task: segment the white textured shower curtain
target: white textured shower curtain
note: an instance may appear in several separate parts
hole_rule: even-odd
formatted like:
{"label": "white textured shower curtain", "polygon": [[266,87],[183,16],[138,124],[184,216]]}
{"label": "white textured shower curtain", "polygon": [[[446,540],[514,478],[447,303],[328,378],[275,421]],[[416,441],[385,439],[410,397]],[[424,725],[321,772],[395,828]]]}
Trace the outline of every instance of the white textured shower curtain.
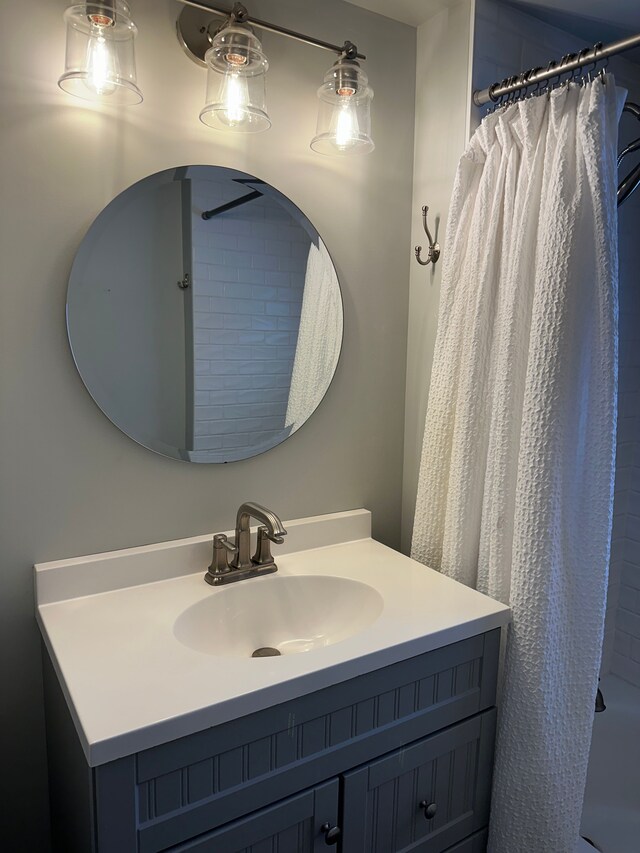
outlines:
{"label": "white textured shower curtain", "polygon": [[513,617],[507,642],[500,707],[489,846],[490,853],[573,853],[577,844],[603,635],[612,513],[617,388],[617,245],[616,166],[617,124],[623,101],[610,76],[581,88],[574,85],[515,104],[484,119],[459,163],[448,224],[439,320],[419,480],[412,548],[413,557],[511,606]]}
{"label": "white textured shower curtain", "polygon": [[341,292],[333,262],[322,240],[318,238],[318,246],[311,242],[307,263],[299,328],[285,420],[285,425],[295,431],[310,417],[324,397],[332,380],[339,357],[342,343],[343,326]]}

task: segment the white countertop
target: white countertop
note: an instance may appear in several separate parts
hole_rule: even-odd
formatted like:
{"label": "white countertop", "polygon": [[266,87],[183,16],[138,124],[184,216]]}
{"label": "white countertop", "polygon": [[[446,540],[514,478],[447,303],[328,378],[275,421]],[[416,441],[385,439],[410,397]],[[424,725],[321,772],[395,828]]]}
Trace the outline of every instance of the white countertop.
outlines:
{"label": "white countertop", "polygon": [[306,575],[338,576],[366,583],[383,597],[383,610],[374,622],[353,636],[309,652],[258,659],[206,654],[183,645],[174,634],[174,621],[189,607],[230,587],[212,588],[202,578],[211,558],[211,536],[206,536],[36,566],[37,619],[72,714],[88,763],[93,766],[157,745],[506,624],[510,609],[370,539],[370,515],[365,509],[285,523],[288,543],[274,548],[278,574],[239,582],[243,584],[269,584],[273,578]]}

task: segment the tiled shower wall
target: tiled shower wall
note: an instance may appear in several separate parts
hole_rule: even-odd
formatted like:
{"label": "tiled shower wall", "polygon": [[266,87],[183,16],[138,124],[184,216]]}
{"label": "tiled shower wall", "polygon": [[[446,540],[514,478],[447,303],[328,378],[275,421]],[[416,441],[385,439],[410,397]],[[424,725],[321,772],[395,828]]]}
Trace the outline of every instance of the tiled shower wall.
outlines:
{"label": "tiled shower wall", "polygon": [[271,445],[283,433],[300,316],[310,236],[278,202],[266,195],[204,221],[200,214],[250,192],[254,189],[228,180],[216,181],[193,177],[192,186],[192,210],[195,384],[194,417],[194,455],[200,461],[243,458]]}
{"label": "tiled shower wall", "polygon": [[[620,307],[620,339],[619,412],[613,535],[602,672],[612,672],[640,686],[640,289],[637,272],[640,268],[640,191],[624,203],[619,213]],[[585,43],[584,39],[550,26],[527,14],[492,0],[477,0],[473,76],[474,88],[482,88],[524,69],[546,65],[549,60],[580,49]],[[609,70],[613,71],[618,84],[628,89],[630,99],[640,104],[640,67],[620,57],[611,59]],[[640,135],[640,124],[626,115],[620,124],[621,146]],[[621,168],[625,174],[633,165],[631,156]],[[476,123],[482,117],[479,109],[475,114]]]}
{"label": "tiled shower wall", "polygon": [[[640,226],[640,193],[636,193],[619,209],[620,281],[620,354],[618,438],[616,472],[616,490],[610,583],[610,604],[606,629],[604,664],[614,673],[640,687],[640,294],[637,271],[640,267],[640,248],[637,237]],[[632,119],[623,118],[620,133],[637,137],[640,133],[640,126]],[[622,169],[628,171],[634,163],[623,162]]]}

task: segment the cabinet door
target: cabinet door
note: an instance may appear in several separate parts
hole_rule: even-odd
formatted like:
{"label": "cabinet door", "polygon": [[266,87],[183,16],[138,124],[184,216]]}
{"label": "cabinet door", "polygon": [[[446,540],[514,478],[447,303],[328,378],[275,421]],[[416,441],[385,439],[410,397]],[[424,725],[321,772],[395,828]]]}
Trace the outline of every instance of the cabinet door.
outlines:
{"label": "cabinet door", "polygon": [[488,834],[488,829],[484,829],[447,850],[446,853],[486,853]]}
{"label": "cabinet door", "polygon": [[258,811],[170,849],[167,853],[248,853],[323,853],[328,849],[325,826],[332,828],[337,827],[338,811],[339,781],[335,779]]}
{"label": "cabinet door", "polygon": [[344,804],[343,853],[440,853],[483,827],[488,821],[490,790],[495,730],[495,708],[386,756],[344,775]]}

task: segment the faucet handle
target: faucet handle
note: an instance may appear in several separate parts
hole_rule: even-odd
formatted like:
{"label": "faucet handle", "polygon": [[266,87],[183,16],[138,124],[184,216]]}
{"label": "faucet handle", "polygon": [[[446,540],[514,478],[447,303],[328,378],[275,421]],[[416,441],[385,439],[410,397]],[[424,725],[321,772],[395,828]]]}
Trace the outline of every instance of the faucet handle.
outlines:
{"label": "faucet handle", "polygon": [[205,575],[205,579],[209,583],[214,584],[215,579],[230,572],[231,568],[229,564],[229,554],[234,555],[237,551],[236,547],[230,542],[225,534],[216,534],[213,538],[213,554],[212,561]]}
{"label": "faucet handle", "polygon": [[257,544],[255,553],[251,562],[261,565],[273,562],[273,558],[271,552],[270,541],[268,529],[266,526],[259,526],[257,530]]}

